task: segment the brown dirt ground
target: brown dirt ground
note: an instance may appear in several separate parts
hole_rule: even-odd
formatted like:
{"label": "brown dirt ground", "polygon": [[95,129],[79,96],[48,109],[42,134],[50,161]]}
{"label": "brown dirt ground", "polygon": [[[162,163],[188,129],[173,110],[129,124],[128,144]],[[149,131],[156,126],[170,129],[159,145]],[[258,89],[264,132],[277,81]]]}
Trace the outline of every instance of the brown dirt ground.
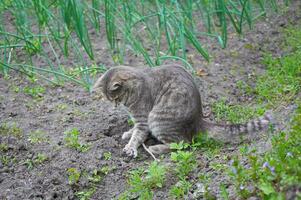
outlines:
{"label": "brown dirt ground", "polygon": [[[121,134],[129,128],[127,121],[129,117],[122,107],[114,108],[110,103],[96,99],[80,86],[68,83],[63,87],[55,87],[45,84],[46,92],[41,100],[36,100],[22,92],[14,92],[15,87],[23,88],[32,84],[23,76],[14,74],[13,78],[7,80],[0,74],[0,123],[15,124],[23,130],[23,135],[20,139],[13,136],[0,136],[0,143],[7,143],[9,148],[7,152],[1,152],[0,156],[8,156],[16,159],[6,164],[0,162],[0,199],[18,200],[23,199],[76,199],[75,193],[88,187],[89,183],[83,175],[77,184],[72,186],[68,184],[67,169],[73,168],[90,173],[95,169],[99,169],[104,166],[109,166],[113,168],[103,179],[100,183],[96,184],[96,191],[91,199],[115,199],[127,188],[127,174],[129,170],[144,166],[146,162],[152,161],[151,157],[140,147],[139,151],[140,155],[138,159],[130,160],[122,154],[122,149],[127,142],[121,140]],[[264,52],[270,52],[274,55],[281,55],[285,53],[281,49],[283,38],[281,29],[295,23],[301,19],[300,2],[294,1],[290,9],[284,13],[273,14],[267,18],[260,20],[255,24],[254,29],[246,31],[243,37],[239,37],[235,34],[230,34],[227,49],[220,49],[215,41],[208,39],[204,42],[213,58],[211,62],[207,63],[191,49],[188,49],[193,66],[197,69],[204,69],[208,75],[198,79],[197,82],[200,87],[205,108],[224,96],[230,103],[250,104],[253,96],[241,95],[235,85],[238,80],[250,82],[254,74],[264,73],[265,69],[261,62]],[[212,169],[212,163],[228,164],[229,160],[223,158],[230,157],[238,152],[238,148],[226,146],[221,149],[219,157],[205,157],[201,150],[197,157],[198,167],[196,171],[192,173],[191,178],[195,180],[200,172],[212,177],[208,190],[215,196],[220,199],[219,188],[219,183],[224,183],[227,187],[229,180],[218,170]],[[86,152],[79,152],[65,146],[64,137],[64,131],[77,127],[80,131],[80,142],[89,143],[90,149]],[[105,40],[104,35],[95,36],[94,41],[96,52],[97,62],[109,66],[114,65],[108,50],[104,48]],[[44,131],[48,141],[37,144],[31,144],[28,140],[30,132],[40,130]],[[30,169],[24,164],[27,159],[34,159],[39,153],[44,153],[49,158],[45,162]],[[166,186],[155,192],[155,199],[167,199],[170,186],[174,183],[174,177],[168,177]],[[295,105],[289,106],[275,110],[275,115],[279,116],[282,124],[286,123]],[[263,138],[250,143],[264,153],[269,147],[269,139]],[[124,64],[135,65],[143,64],[142,58],[130,54]],[[111,160],[104,159],[104,152],[111,152]],[[234,195],[234,189],[230,187],[229,189],[231,198],[238,199]],[[71,57],[66,65],[72,65],[73,61]],[[198,182],[192,180],[195,189]],[[167,157],[163,162],[169,162]],[[211,113],[210,119],[214,118]]]}

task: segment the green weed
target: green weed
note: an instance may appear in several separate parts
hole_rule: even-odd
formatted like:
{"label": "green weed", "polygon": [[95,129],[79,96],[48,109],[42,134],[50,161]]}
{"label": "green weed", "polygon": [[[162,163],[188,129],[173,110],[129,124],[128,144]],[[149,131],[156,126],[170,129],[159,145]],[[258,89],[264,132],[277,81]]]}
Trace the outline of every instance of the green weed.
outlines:
{"label": "green weed", "polygon": [[23,133],[22,129],[18,127],[16,123],[9,123],[11,124],[6,123],[2,123],[0,126],[0,135],[6,136],[10,136],[10,135],[15,137],[17,138],[21,138],[23,137]]}
{"label": "green weed", "polygon": [[115,166],[109,167],[111,166],[103,166],[102,168],[101,166],[100,172],[104,174],[105,175],[106,175],[115,169]]}
{"label": "green weed", "polygon": [[[260,156],[253,150],[242,152],[248,157],[248,165],[242,163],[239,157],[234,158],[229,169],[229,174],[232,178],[233,182],[236,187],[237,194],[243,198],[247,198],[253,195],[258,196],[263,199],[285,199],[285,194],[289,191],[294,191],[294,188],[301,188],[301,159],[300,161],[301,154],[301,139],[300,135],[301,131],[301,106],[299,103],[299,107],[294,118],[293,118],[291,130],[287,133],[283,132],[273,137],[272,142],[273,147],[270,151],[261,156]],[[297,192],[293,193],[296,198],[300,198],[301,194]]]}
{"label": "green weed", "polygon": [[171,197],[173,197],[173,199],[184,199],[185,196],[189,191],[192,186],[192,185],[189,181],[185,180],[180,180],[176,185],[172,186],[169,192]]}
{"label": "green weed", "polygon": [[178,176],[182,178],[186,177],[196,166],[196,161],[193,152],[187,151],[178,150],[177,152],[172,152],[171,155],[171,160],[175,162],[176,163],[176,167],[175,171],[176,171]]}
{"label": "green weed", "polygon": [[220,191],[221,195],[224,200],[229,200],[230,199],[229,194],[227,190],[225,185],[223,184],[221,184],[220,187]]}
{"label": "green weed", "polygon": [[71,185],[77,184],[80,178],[81,174],[82,173],[75,168],[69,168],[68,170],[67,168],[68,179],[68,183]]}
{"label": "green weed", "polygon": [[85,152],[89,150],[89,145],[87,144],[81,144],[79,141],[79,132],[77,128],[74,128],[70,130],[65,132],[65,136],[64,140],[67,146],[71,148],[75,149],[80,152]]}
{"label": "green weed", "polygon": [[300,58],[301,54],[301,50],[279,58],[274,58],[270,55],[266,55],[263,61],[267,68],[267,72],[263,75],[258,77],[255,89],[255,92],[260,103],[261,102],[267,102],[270,106],[274,106],[278,105],[282,103],[286,103],[290,102],[295,99],[295,97],[300,90],[301,86],[301,62]]}
{"label": "green weed", "polygon": [[108,171],[100,170],[94,169],[92,173],[90,174],[92,175],[88,175],[87,179],[91,182],[93,183],[97,183],[101,182],[102,178],[103,180],[104,175],[106,175]]}
{"label": "green weed", "polygon": [[76,191],[76,196],[81,200],[89,200],[95,192],[96,190],[96,188],[92,187],[94,188],[91,188],[77,192]]}
{"label": "green weed", "polygon": [[74,168],[70,168],[67,170],[68,174],[68,176],[69,184],[74,185],[78,183],[80,178],[83,177],[85,177],[88,181],[88,186],[81,190],[76,192],[75,194],[78,198],[82,200],[86,200],[91,198],[95,192],[98,184],[103,180],[106,175],[114,169],[116,169],[114,167],[104,166],[99,169],[94,169],[93,171],[89,172],[85,171],[81,172]]}
{"label": "green weed", "polygon": [[16,86],[17,85],[12,85],[11,88],[13,92],[18,93],[20,92],[20,87]]}
{"label": "green weed", "polygon": [[241,80],[240,80],[236,82],[236,86],[239,90],[241,93],[242,94],[244,93],[250,95],[254,95],[255,91],[252,87],[245,82]]}
{"label": "green weed", "polygon": [[179,180],[177,184],[173,185],[170,190],[169,193],[170,196],[176,199],[183,199],[188,192],[192,185],[187,179],[188,176],[191,171],[195,169],[197,165],[194,152],[196,148],[195,147],[191,150],[193,151],[186,150],[192,147],[189,144],[182,142],[179,143],[172,143],[170,146],[171,149],[176,150],[176,152],[172,152],[170,157],[173,162],[174,162],[176,166],[173,170],[176,174]]}
{"label": "green weed", "polygon": [[24,163],[27,167],[29,169],[33,169],[34,165],[34,161],[31,159],[26,159]]}
{"label": "green weed", "polygon": [[28,95],[35,99],[41,100],[42,99],[45,92],[45,88],[40,86],[36,86],[32,87],[27,86],[23,88],[23,92]]}
{"label": "green weed", "polygon": [[205,152],[215,152],[220,150],[223,145],[222,143],[209,137],[207,133],[200,133],[194,137],[192,142],[191,147],[194,149],[203,149],[207,151]]}
{"label": "green weed", "polygon": [[143,169],[139,169],[131,171],[129,177],[128,181],[129,187],[128,191],[123,194],[119,199],[125,199],[129,197],[130,196],[134,195],[138,196],[138,199],[142,200],[150,200],[153,198],[153,194],[152,190],[156,188],[162,188],[164,184],[165,179],[166,169],[163,165],[161,165],[154,161],[150,164],[148,169],[144,170]]}
{"label": "green weed", "polygon": [[134,126],[134,123],[133,119],[128,119],[127,122],[129,126]]}
{"label": "green weed", "polygon": [[56,110],[61,111],[65,110],[69,107],[68,106],[67,104],[62,104],[64,103],[56,105]]}
{"label": "green weed", "polygon": [[5,166],[9,166],[11,164],[16,163],[16,158],[13,156],[1,155],[0,158],[0,162]]}
{"label": "green weed", "polygon": [[263,63],[266,67],[266,73],[257,77],[255,89],[254,87],[253,91],[256,96],[258,104],[264,102],[268,104],[267,106],[272,107],[276,107],[281,104],[287,104],[294,100],[296,96],[300,91],[301,87],[301,62],[300,58],[301,54],[301,49],[300,34],[301,36],[300,24],[299,26],[293,27],[288,28],[282,31],[286,34],[285,35],[284,45],[282,48],[286,48],[288,52],[280,57],[276,57],[268,53],[264,55]]}
{"label": "green weed", "polygon": [[48,157],[43,153],[38,153],[33,159],[29,159],[29,158],[25,160],[24,164],[26,165],[28,169],[32,169],[36,166],[41,164],[48,160]]}
{"label": "green weed", "polygon": [[231,105],[227,104],[225,99],[223,99],[218,101],[213,104],[212,109],[216,118],[218,121],[222,120],[226,120],[233,123],[242,123],[259,116],[263,114],[264,114],[265,110],[264,108],[252,108],[248,106],[242,105]]}
{"label": "green weed", "polygon": [[104,152],[103,155],[105,160],[109,160],[113,157],[112,156],[111,152]]}
{"label": "green weed", "polygon": [[45,154],[41,153],[38,153],[35,159],[34,160],[34,164],[41,164],[44,163],[47,159],[48,161],[48,158]]}
{"label": "green weed", "polygon": [[28,140],[31,144],[36,144],[44,142],[48,141],[47,140],[46,136],[44,131],[39,130],[35,130],[37,131],[30,132]]}
{"label": "green weed", "polygon": [[1,152],[5,152],[8,151],[8,145],[5,143],[0,143],[0,150]]}
{"label": "green weed", "polygon": [[296,26],[291,26],[283,30],[285,34],[285,39],[284,43],[283,48],[290,48],[292,49],[288,49],[292,52],[300,51],[301,49],[301,37],[300,24]]}

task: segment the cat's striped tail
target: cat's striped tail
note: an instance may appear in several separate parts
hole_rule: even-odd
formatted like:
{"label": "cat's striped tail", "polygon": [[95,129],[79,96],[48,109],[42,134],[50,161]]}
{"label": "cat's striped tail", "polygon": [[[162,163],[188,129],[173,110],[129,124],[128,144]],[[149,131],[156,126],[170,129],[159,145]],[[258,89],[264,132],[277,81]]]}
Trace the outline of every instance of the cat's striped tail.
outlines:
{"label": "cat's striped tail", "polygon": [[232,143],[232,142],[236,143],[240,141],[245,139],[250,139],[255,138],[259,131],[266,130],[270,125],[274,125],[274,122],[272,117],[271,112],[266,112],[263,116],[256,119],[251,120],[246,123],[240,124],[225,124],[213,123],[205,121],[204,120],[205,128],[208,133],[209,137],[223,141]]}

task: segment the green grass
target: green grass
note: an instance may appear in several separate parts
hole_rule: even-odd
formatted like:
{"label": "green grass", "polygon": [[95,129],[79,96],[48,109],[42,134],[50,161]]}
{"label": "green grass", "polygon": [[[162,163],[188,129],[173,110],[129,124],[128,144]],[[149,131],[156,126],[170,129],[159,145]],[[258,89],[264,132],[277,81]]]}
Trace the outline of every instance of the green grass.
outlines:
{"label": "green grass", "polygon": [[[272,149],[263,155],[258,155],[255,150],[244,152],[244,156],[235,157],[229,169],[229,175],[232,179],[235,186],[237,194],[242,198],[247,198],[254,195],[264,199],[286,199],[285,195],[291,192],[295,195],[297,199],[301,197],[301,193],[299,192],[294,193],[294,191],[300,191],[301,185],[301,140],[301,105],[299,102],[299,106],[292,121],[292,127],[290,131],[282,132],[272,138]],[[243,164],[241,160],[245,157],[248,159],[248,165]],[[247,187],[252,186],[254,187]]]}
{"label": "green grass", "polygon": [[300,58],[301,54],[301,49],[288,55],[277,58],[272,57],[271,55],[267,55],[264,60],[264,63],[267,67],[267,73],[264,75],[259,77],[256,85],[255,92],[260,103],[261,102],[266,102],[272,107],[276,106],[282,103],[286,104],[295,99],[296,95],[297,95],[301,88],[301,62]]}
{"label": "green grass", "polygon": [[[255,88],[242,81],[237,83],[237,87],[241,90],[241,92],[255,97],[251,105],[242,105],[238,104],[234,105],[229,105],[224,98],[213,104],[212,109],[217,120],[226,120],[233,123],[240,123],[245,122],[255,117],[263,115],[266,110],[275,108],[287,105],[294,101],[301,90],[301,32],[300,25],[288,28],[283,30],[284,39],[282,48],[287,52],[282,56],[276,57],[269,53],[265,53],[262,63],[266,68],[266,73],[257,76],[252,82],[256,82]],[[257,107],[254,106],[255,103]]]}
{"label": "green grass", "polygon": [[265,110],[264,108],[259,108],[255,109],[249,106],[241,105],[238,104],[234,105],[230,105],[226,102],[225,98],[214,103],[212,107],[212,110],[217,121],[224,120],[226,120],[233,123],[242,123],[247,121],[255,117],[257,117],[263,114],[264,114]]}
{"label": "green grass", "polygon": [[[159,65],[164,59],[173,59],[182,60],[190,70],[194,70],[187,61],[187,47],[191,47],[206,60],[209,60],[210,56],[200,38],[210,37],[216,40],[222,48],[227,47],[228,29],[235,30],[238,34],[242,34],[246,26],[251,28],[255,20],[272,10],[277,11],[284,7],[273,0],[263,1],[265,0],[251,1],[246,0],[236,1],[215,0],[211,1],[203,0],[191,1],[146,1],[142,0],[128,1],[122,1],[94,0],[90,1],[76,0],[43,0],[30,0],[26,2],[15,0],[5,0],[0,2],[0,18],[4,19],[9,14],[12,20],[0,25],[0,50],[1,54],[0,72],[7,77],[11,70],[23,73],[32,78],[45,80],[57,85],[63,85],[65,81],[71,81],[90,90],[95,78],[95,73],[102,72],[106,69],[103,65],[98,66],[95,61],[95,54],[91,32],[96,32],[97,36],[102,33],[106,33],[107,43],[107,48],[111,50],[112,60],[117,64],[122,64],[129,51],[144,58],[145,62],[150,66]],[[68,59],[71,54],[77,66],[63,66],[61,55]],[[44,65],[36,66],[33,58],[38,56]],[[21,58],[16,52],[25,54]],[[289,1],[285,1],[287,6]]]}
{"label": "green grass", "polygon": [[285,51],[284,55],[276,57],[268,53],[264,56],[263,63],[266,67],[266,73],[258,76],[256,82],[256,86],[253,91],[256,96],[258,103],[266,102],[268,107],[276,107],[280,105],[285,105],[289,103],[295,99],[301,88],[301,62],[300,58],[301,54],[301,25],[299,24],[294,27],[292,26],[283,30],[284,38],[282,47]]}

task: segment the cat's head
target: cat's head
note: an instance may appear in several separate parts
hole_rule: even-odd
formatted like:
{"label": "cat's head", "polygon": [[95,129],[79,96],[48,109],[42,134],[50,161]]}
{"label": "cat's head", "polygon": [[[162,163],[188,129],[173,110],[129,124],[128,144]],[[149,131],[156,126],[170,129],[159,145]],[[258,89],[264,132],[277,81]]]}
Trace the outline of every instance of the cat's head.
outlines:
{"label": "cat's head", "polygon": [[101,76],[95,83],[93,87],[93,91],[97,92],[101,92],[106,99],[110,101],[115,103],[115,105],[121,104],[126,105],[130,101],[132,97],[136,87],[138,87],[140,78],[136,71],[130,67],[124,66],[118,66],[120,67],[115,67],[110,69]]}

